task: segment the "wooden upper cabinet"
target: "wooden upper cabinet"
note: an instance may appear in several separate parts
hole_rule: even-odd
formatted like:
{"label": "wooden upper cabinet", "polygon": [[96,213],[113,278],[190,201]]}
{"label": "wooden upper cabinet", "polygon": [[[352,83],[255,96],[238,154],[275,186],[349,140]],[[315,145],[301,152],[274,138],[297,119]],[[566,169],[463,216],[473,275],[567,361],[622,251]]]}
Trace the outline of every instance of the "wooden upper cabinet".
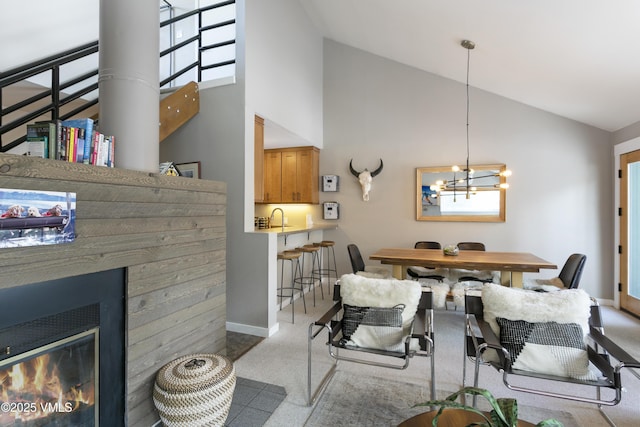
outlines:
{"label": "wooden upper cabinet", "polygon": [[311,203],[315,204],[319,203],[319,150],[312,146],[311,149],[298,151],[296,156],[297,202]]}
{"label": "wooden upper cabinet", "polygon": [[255,202],[259,203],[264,201],[264,192],[265,194],[264,185],[264,119],[256,115],[255,114],[254,127],[254,196]]}
{"label": "wooden upper cabinet", "polygon": [[298,178],[297,167],[297,151],[284,151],[282,154],[282,184],[281,182],[282,191],[281,202],[296,203],[299,199],[299,195],[297,183]]}
{"label": "wooden upper cabinet", "polygon": [[310,203],[317,204],[319,200],[319,151],[316,147],[308,146],[265,150],[264,177],[265,192],[264,203]]}
{"label": "wooden upper cabinet", "polygon": [[280,202],[282,198],[282,152],[271,150],[265,150],[264,155],[264,192],[263,203],[271,203]]}

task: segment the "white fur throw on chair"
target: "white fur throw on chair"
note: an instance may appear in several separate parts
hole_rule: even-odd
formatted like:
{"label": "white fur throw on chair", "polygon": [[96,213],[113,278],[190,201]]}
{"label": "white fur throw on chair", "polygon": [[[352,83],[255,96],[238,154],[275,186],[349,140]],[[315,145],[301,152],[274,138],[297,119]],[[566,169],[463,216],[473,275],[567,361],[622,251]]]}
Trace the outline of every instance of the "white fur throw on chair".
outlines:
{"label": "white fur throw on chair", "polygon": [[464,282],[460,282],[454,283],[451,287],[451,294],[453,298],[453,302],[456,307],[465,307],[465,292],[468,290],[477,290],[482,289],[483,283],[475,281],[466,281]]}
{"label": "white fur throw on chair", "polygon": [[535,290],[541,290],[547,292],[552,292],[560,290],[565,289],[564,283],[562,281],[559,277],[557,277],[550,279],[529,279],[524,281],[523,286],[524,289]]}
{"label": "white fur throw on chair", "polygon": [[482,297],[485,320],[489,322],[494,332],[499,333],[499,328],[495,318],[500,317],[512,320],[523,320],[529,322],[547,322],[554,321],[560,323],[576,323],[581,326],[585,335],[588,333],[591,301],[589,295],[583,290],[577,289],[551,293],[542,293],[507,287],[495,284],[484,284],[482,291]]}
{"label": "white fur throw on chair", "polygon": [[391,308],[403,304],[402,317],[402,326],[394,334],[382,336],[377,332],[376,327],[364,327],[360,325],[352,335],[349,344],[361,347],[390,350],[393,346],[393,351],[397,351],[397,344],[402,342],[403,337],[409,333],[411,324],[416,312],[422,293],[422,289],[418,281],[406,280],[371,278],[353,274],[345,274],[340,279],[340,293],[343,305],[362,307]]}
{"label": "white fur throw on chair", "polygon": [[365,271],[359,271],[355,274],[365,277],[372,278],[376,278],[389,279],[393,277],[390,271],[384,267],[374,266],[365,266]]}
{"label": "white fur throw on chair", "polygon": [[432,304],[434,308],[445,308],[446,304],[446,300],[451,286],[448,282],[441,282],[437,280],[433,279],[424,279],[422,278],[417,281],[424,287],[430,288],[432,292]]}
{"label": "white fur throw on chair", "polygon": [[539,292],[505,287],[494,284],[484,284],[482,291],[482,300],[484,308],[484,317],[505,347],[513,346],[515,351],[511,354],[512,358],[513,368],[554,375],[584,379],[594,379],[595,375],[590,371],[588,357],[584,342],[585,337],[589,330],[591,299],[584,290],[574,289],[555,292]]}

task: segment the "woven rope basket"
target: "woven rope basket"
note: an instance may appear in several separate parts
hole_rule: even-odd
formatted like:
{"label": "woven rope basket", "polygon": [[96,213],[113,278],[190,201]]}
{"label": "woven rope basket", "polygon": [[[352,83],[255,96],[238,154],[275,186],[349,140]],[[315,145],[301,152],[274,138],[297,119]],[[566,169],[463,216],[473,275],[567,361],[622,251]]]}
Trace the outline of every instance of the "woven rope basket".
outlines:
{"label": "woven rope basket", "polygon": [[162,367],[157,374],[153,392],[153,400],[165,427],[223,426],[228,414],[235,387],[236,379],[235,370],[232,362],[226,357],[215,354],[192,354],[176,359]]}

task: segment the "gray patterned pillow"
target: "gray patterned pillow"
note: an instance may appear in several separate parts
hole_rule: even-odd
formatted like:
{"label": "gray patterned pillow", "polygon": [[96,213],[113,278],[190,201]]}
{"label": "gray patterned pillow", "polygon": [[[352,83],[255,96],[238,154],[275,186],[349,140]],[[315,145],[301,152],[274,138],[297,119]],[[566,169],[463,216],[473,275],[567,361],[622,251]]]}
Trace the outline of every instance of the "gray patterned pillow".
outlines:
{"label": "gray patterned pillow", "polygon": [[393,307],[386,308],[376,307],[360,307],[343,304],[344,311],[342,333],[344,338],[349,340],[360,325],[385,327],[397,329],[402,327],[402,313],[405,307],[405,304],[399,304]]}
{"label": "gray patterned pillow", "polygon": [[513,320],[497,317],[496,320],[500,328],[500,344],[509,351],[512,361],[512,368],[540,373],[580,379],[595,379],[595,375],[589,371],[589,360],[584,341],[582,327],[575,323],[564,323],[551,322],[533,323],[521,320]]}

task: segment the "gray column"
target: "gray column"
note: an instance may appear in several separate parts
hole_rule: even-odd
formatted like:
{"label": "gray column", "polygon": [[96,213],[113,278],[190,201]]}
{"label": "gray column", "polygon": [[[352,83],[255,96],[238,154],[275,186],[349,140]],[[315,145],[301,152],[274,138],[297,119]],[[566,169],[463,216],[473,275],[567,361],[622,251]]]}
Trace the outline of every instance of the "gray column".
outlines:
{"label": "gray column", "polygon": [[99,125],[102,133],[114,135],[116,139],[115,150],[115,166],[120,168],[152,172],[157,172],[159,165],[159,8],[157,0],[100,0],[99,63]]}

